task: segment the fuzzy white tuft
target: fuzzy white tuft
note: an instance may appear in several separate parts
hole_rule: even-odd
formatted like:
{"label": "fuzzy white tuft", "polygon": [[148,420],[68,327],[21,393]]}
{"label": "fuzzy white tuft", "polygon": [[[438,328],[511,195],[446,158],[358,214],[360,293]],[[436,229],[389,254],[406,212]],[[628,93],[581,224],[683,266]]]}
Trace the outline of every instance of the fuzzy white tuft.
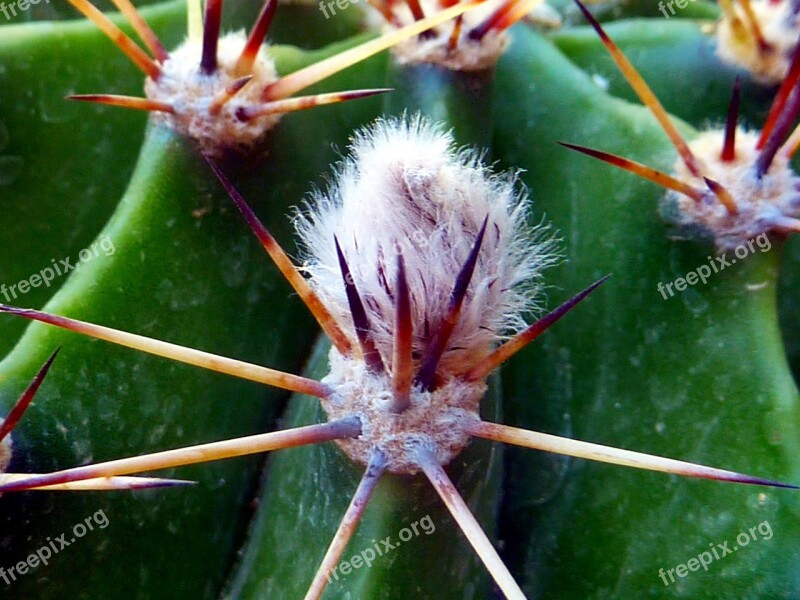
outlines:
{"label": "fuzzy white tuft", "polygon": [[794,174],[786,157],[780,152],[776,155],[768,172],[759,178],[753,168],[760,152],[756,148],[758,133],[738,128],[736,136],[736,155],[732,162],[722,162],[719,152],[723,145],[724,131],[715,129],[703,132],[689,144],[693,154],[701,161],[703,175],[721,184],[732,196],[739,211],[732,215],[707,187],[703,179],[692,175],[681,160],[676,162],[673,173],[677,178],[705,191],[703,201],[699,202],[673,191],[668,192],[662,206],[662,215],[687,230],[690,236],[697,229],[711,236],[719,250],[732,250],[763,233],[769,234],[779,230],[782,219],[800,216],[800,179]]}
{"label": "fuzzy white tuft", "polygon": [[149,99],[168,104],[174,108],[174,114],[155,113],[153,118],[197,141],[204,152],[216,157],[223,151],[229,149],[244,151],[252,149],[280,119],[281,114],[273,114],[250,120],[241,120],[237,113],[242,108],[250,108],[262,105],[261,94],[265,87],[277,81],[278,77],[273,60],[268,56],[266,47],[262,46],[253,67],[253,78],[242,91],[231,100],[216,114],[211,114],[209,109],[216,96],[240,78],[243,74],[235,73],[235,66],[247,40],[243,31],[225,35],[219,39],[217,72],[207,75],[200,71],[200,58],[202,51],[202,41],[189,39],[173,52],[162,66],[162,76],[156,81],[148,78],[145,84],[145,92]]}
{"label": "fuzzy white tuft", "polygon": [[[392,48],[391,53],[400,64],[434,64],[453,71],[480,71],[494,68],[509,43],[509,37],[505,31],[490,31],[479,42],[469,38],[468,33],[488,18],[501,4],[496,1],[487,1],[485,5],[469,11],[463,15],[463,23],[461,35],[455,48],[449,47],[454,24],[449,23],[431,30],[430,35],[416,36],[403,41]],[[414,18],[407,4],[402,2],[393,6],[393,13],[397,24],[404,26],[414,22]],[[442,9],[440,3],[435,0],[420,0],[425,15],[433,15]],[[395,29],[394,25],[387,25],[387,29]]]}
{"label": "fuzzy white tuft", "polygon": [[494,175],[481,163],[481,158],[474,150],[454,148],[453,136],[422,118],[380,120],[376,125],[356,135],[352,145],[352,156],[343,162],[328,193],[314,193],[305,213],[297,214],[296,224],[305,252],[304,268],[310,275],[311,284],[354,339],[355,335],[333,239],[337,236],[369,315],[377,347],[385,364],[391,366],[395,318],[394,292],[398,253],[404,258],[411,298],[415,357],[421,358],[443,320],[455,281],[473,246],[484,219],[488,217],[488,226],[465,303],[440,367],[439,375],[456,376],[490,350],[502,337],[525,327],[524,313],[534,307],[534,298],[541,286],[541,271],[555,261],[552,239],[543,228],[527,228],[528,204],[514,174]]}

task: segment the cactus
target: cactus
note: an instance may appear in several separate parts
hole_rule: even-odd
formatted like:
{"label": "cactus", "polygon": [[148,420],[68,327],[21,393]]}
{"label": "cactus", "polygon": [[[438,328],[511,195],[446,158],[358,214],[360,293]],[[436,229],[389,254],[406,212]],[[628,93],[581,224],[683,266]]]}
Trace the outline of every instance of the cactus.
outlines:
{"label": "cactus", "polygon": [[792,485],[800,483],[800,399],[792,372],[800,372],[795,232],[800,231],[800,187],[791,162],[800,140],[800,47],[796,2],[763,0],[654,4],[628,0],[591,5],[523,0],[455,4],[445,0],[325,4],[201,0],[144,2],[69,0],[70,5],[14,3],[20,18],[0,26],[0,302],[0,588],[7,598],[424,598],[723,597],[797,597],[799,499]]}

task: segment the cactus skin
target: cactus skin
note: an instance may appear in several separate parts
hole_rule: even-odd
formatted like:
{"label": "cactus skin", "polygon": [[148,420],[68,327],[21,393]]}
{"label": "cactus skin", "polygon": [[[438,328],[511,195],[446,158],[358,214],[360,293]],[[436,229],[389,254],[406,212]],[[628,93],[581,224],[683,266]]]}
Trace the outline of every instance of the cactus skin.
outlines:
{"label": "cactus skin", "polygon": [[460,143],[485,148],[491,147],[493,113],[491,95],[493,74],[491,70],[474,72],[456,72],[438,65],[428,64],[399,65],[395,60],[390,60],[387,75],[387,86],[393,87],[397,92],[387,96],[384,110],[389,114],[400,114],[406,110],[409,114],[420,112],[436,122],[444,122],[454,129],[454,138]]}
{"label": "cactus skin", "polygon": [[[667,166],[671,155],[659,131],[628,106],[609,101],[534,34],[520,34],[525,46],[508,59],[523,72],[510,74],[500,92],[503,125],[495,143],[502,157],[529,169],[528,183],[570,242],[570,263],[553,280],[564,291],[583,285],[612,269],[617,292],[605,291],[598,306],[544,338],[544,351],[533,349],[506,369],[514,419],[520,424],[570,430],[562,418],[565,406],[573,418],[576,436],[798,480],[796,431],[796,391],[786,372],[773,313],[775,255],[756,256],[709,289],[663,303],[653,286],[705,263],[706,249],[668,243],[655,213],[655,191],[646,185],[553,146],[555,139],[591,143],[601,138],[619,145],[617,150]],[[767,517],[773,524],[776,538],[716,567],[730,569],[721,584],[715,574],[693,574],[680,591],[695,597],[740,597],[742,585],[762,596],[795,595],[796,502],[786,508],[787,492],[766,491],[763,508],[754,491],[709,483],[689,482],[548,458],[544,467],[513,457],[506,511],[507,557],[529,581],[529,590],[547,596],[613,596],[675,595],[676,587],[663,590],[655,570],[684,562],[712,541],[721,541]],[[216,597],[250,511],[242,506],[248,484],[232,485],[237,473],[253,474],[257,460],[245,465],[220,465],[187,471],[203,479],[201,490],[150,492],[123,497],[25,495],[0,499],[4,519],[27,519],[39,529],[5,540],[3,550],[18,542],[10,559],[0,552],[0,564],[11,564],[23,550],[104,506],[112,526],[70,549],[70,558],[11,589],[21,597],[131,597],[132,587],[141,598]],[[110,415],[109,404],[134,405],[128,395],[146,396],[146,419],[126,415],[127,428],[112,441],[107,431],[98,432],[93,454],[144,448],[157,418],[169,419],[168,432],[179,444],[188,441],[182,418],[189,415],[197,431],[206,426],[196,408],[213,409],[195,395],[225,389],[226,397],[214,399],[249,431],[268,420],[270,405],[260,405],[250,383],[232,387],[215,377],[61,335],[35,327],[23,342],[31,357],[18,350],[0,369],[11,364],[14,377],[0,384],[2,403],[7,406],[36,362],[62,338],[73,353],[37,404],[41,412],[31,425],[50,443],[56,417],[45,412],[51,399],[79,392],[62,405],[75,424],[67,433],[84,428],[84,415]],[[349,498],[356,478],[335,449],[324,448],[275,454],[264,473],[263,504],[230,597],[300,597]],[[484,573],[455,528],[434,516],[437,533],[417,538],[390,563],[347,576],[328,597],[420,597],[421,574],[437,563],[438,582],[425,578],[429,597],[489,597]],[[368,110],[348,105],[307,125],[302,137],[280,132],[273,144],[274,162],[267,173],[236,183],[292,204],[323,169],[316,162],[297,160],[324,122],[345,132],[377,105]],[[224,303],[230,289],[213,296],[218,306],[190,309],[217,326],[221,315],[232,314],[241,322],[203,347],[224,353],[246,345],[270,366],[292,361],[274,319],[292,309],[279,283],[275,301],[266,308],[264,335],[253,341],[254,326],[245,326],[238,295],[232,307]],[[408,499],[405,487],[385,485],[379,507],[351,547],[356,551],[424,516],[407,505],[419,502],[440,506],[431,493]],[[248,236],[229,213],[224,215],[224,233],[191,237],[196,280],[178,286],[187,293],[206,280],[199,276],[222,258],[224,243],[208,251],[208,240],[221,235],[253,263],[253,272],[270,268],[251,244],[235,245]],[[187,181],[149,181],[158,190],[183,188],[186,197],[204,196],[213,185],[185,147],[175,156],[151,156],[149,168],[185,170]],[[104,559],[103,581],[75,575],[73,564],[92,564],[101,546],[116,532],[126,542],[110,541],[112,555],[138,533],[137,550],[147,557],[135,565],[121,554]],[[113,306],[94,309],[83,296],[80,315],[108,312],[111,325],[125,322],[131,296]],[[316,401],[298,397],[285,417],[288,423],[314,421]],[[484,513],[493,512],[495,483],[477,477],[466,484],[483,495]],[[520,113],[520,90],[529,85],[533,102],[544,99],[540,114]],[[177,336],[186,335],[188,311],[176,311],[163,326]],[[180,397],[185,405],[178,418],[152,388]],[[59,437],[57,452],[71,465],[81,451]],[[286,523],[274,513],[296,519],[297,542],[287,545]],[[675,323],[676,336],[646,337],[666,323]],[[286,49],[283,64],[304,62],[304,54]],[[237,411],[246,402],[253,405],[256,424]],[[39,442],[21,430],[23,453]],[[283,331],[293,343],[300,328],[293,321]],[[462,578],[445,568],[444,559],[460,564]],[[226,422],[214,430],[231,436],[240,432]],[[789,426],[779,445],[768,434]],[[703,517],[704,528],[675,523]],[[126,266],[118,275],[129,286],[134,279]],[[776,407],[766,421],[759,403]],[[733,420],[736,438],[719,428]],[[228,482],[206,494],[213,478]],[[741,340],[731,335],[731,323],[740,324]],[[538,510],[530,502],[555,495]],[[769,285],[743,294],[741,285]],[[715,343],[735,344],[734,350],[718,351]],[[229,506],[209,521],[209,509]],[[214,205],[223,208],[226,199],[215,193]],[[130,328],[138,331],[143,322],[131,317]],[[641,562],[633,574],[619,567]],[[134,392],[117,387],[134,379]],[[665,52],[652,62],[663,70]],[[187,265],[177,248],[175,266]],[[164,139],[147,143],[173,149]],[[328,478],[319,495],[316,478]],[[742,400],[723,404],[735,391]],[[586,332],[604,332],[600,342]],[[531,136],[519,135],[535,122]],[[625,547],[622,561],[612,552]],[[52,511],[60,520],[41,519]],[[553,36],[560,45],[568,34]],[[700,448],[686,449],[698,438]]]}
{"label": "cactus skin", "polygon": [[[36,5],[31,4],[30,10],[20,12],[13,22],[17,23],[25,21],[41,21],[46,20],[50,21],[67,20],[72,20],[76,18],[76,10],[67,2],[55,2],[51,0],[50,2],[40,2]],[[112,0],[98,0],[94,3],[97,8],[107,13],[116,9]],[[162,4],[164,0],[136,0],[135,6],[146,9],[149,5]]]}
{"label": "cactus skin", "polygon": [[[280,335],[304,322],[304,314],[272,310],[283,298],[257,268],[261,248],[241,236],[240,222],[223,195],[209,192],[215,189],[193,149],[166,130],[154,129],[149,132],[140,163],[126,195],[104,232],[117,248],[113,256],[98,258],[74,274],[49,304],[47,310],[236,355],[258,362],[295,366],[310,337]],[[122,457],[137,452],[264,430],[279,406],[280,394],[266,394],[258,386],[192,370],[128,350],[98,344],[61,331],[34,325],[0,366],[2,404],[7,408],[39,359],[57,346],[63,346],[60,360],[15,436],[14,471],[52,470],[102,457]],[[201,484],[174,494],[155,491],[135,494],[53,496],[48,494],[2,497],[3,541],[0,563],[12,566],[52,538],[102,508],[111,525],[79,541],[45,567],[20,579],[9,590],[14,598],[91,598],[216,597],[242,527],[241,514],[258,461],[252,459],[185,472]],[[75,564],[106,564],[75,577]],[[268,319],[274,324],[255,339],[252,330]],[[211,211],[201,219],[191,214],[198,207]],[[124,580],[133,581],[132,589],[119,583]]]}
{"label": "cactus skin", "polygon": [[275,16],[269,37],[272,43],[287,44],[306,49],[313,49],[344,40],[363,32],[367,29],[365,25],[366,16],[362,8],[364,3],[352,1],[345,10],[339,10],[334,2],[335,16],[326,19],[317,2],[309,3],[292,2],[280,4]]}
{"label": "cactus skin", "polygon": [[[649,77],[648,81],[668,111],[698,128],[709,123],[721,123],[729,102],[731,83],[736,75],[742,76],[742,120],[753,127],[763,123],[775,93],[774,88],[754,82],[747,73],[735,70],[722,63],[713,55],[714,41],[696,25],[689,22],[636,20],[607,25],[607,31],[626,53],[641,73],[667,73],[667,76]],[[781,261],[777,298],[780,325],[788,360],[796,379],[800,378],[800,281],[797,267],[800,263],[800,240],[791,237],[786,240]],[[607,52],[591,29],[583,26],[556,33],[551,38],[564,54],[588,73],[599,73],[610,82],[609,94],[635,101],[635,95],[608,56]],[[682,66],[679,72],[671,67],[679,62]]]}
{"label": "cactus skin", "polygon": [[[743,122],[754,127],[763,124],[775,93],[774,89],[756,82],[746,72],[730,67],[716,56],[716,41],[703,31],[702,23],[685,20],[666,20],[662,19],[633,19],[606,24],[606,30],[646,80],[666,109],[672,114],[698,127],[711,123],[718,124],[723,122],[728,108],[733,82],[737,76],[741,76],[742,92],[741,118]],[[638,103],[638,99],[615,65],[593,29],[587,26],[570,28],[553,33],[550,38],[569,59],[589,74],[598,74],[609,83],[608,93]]]}
{"label": "cactus skin", "polygon": [[[144,133],[145,115],[65,101],[64,96],[80,91],[106,89],[110,82],[122,93],[139,93],[142,85],[141,73],[117,52],[109,51],[110,42],[93,24],[81,21],[53,25],[29,24],[4,26],[0,41],[0,214],[4,239],[0,251],[0,284],[14,285],[65,257],[76,261],[78,252],[89,245],[111,215],[130,178]],[[176,0],[142,11],[167,43],[177,43],[185,33],[184,3]],[[0,302],[15,303],[27,307],[41,307],[65,280],[59,277],[50,287],[41,286],[15,298],[9,290],[7,298],[0,292]],[[25,322],[4,318],[0,322],[0,356],[7,353],[24,330]]]}
{"label": "cactus skin", "polygon": [[[596,18],[602,22],[609,22],[646,17],[653,17],[664,20],[664,15],[659,9],[658,3],[651,0],[590,0],[587,4]],[[686,7],[680,10],[676,9],[674,15],[670,15],[670,21],[699,19],[697,20],[716,20],[720,14],[720,8],[715,2],[703,0],[694,0],[687,3]],[[551,0],[547,3],[562,13],[569,24],[581,24],[586,23],[572,0]]]}
{"label": "cactus skin", "polygon": [[800,277],[798,277],[798,267],[800,263],[800,240],[792,238],[787,240],[784,252],[784,261],[779,280],[778,298],[781,329],[788,359],[796,380],[800,382],[800,296],[798,291],[800,287]]}
{"label": "cactus skin", "polygon": [[[656,290],[657,282],[669,282],[705,263],[712,247],[689,242],[670,242],[655,209],[660,190],[560,151],[553,142],[578,135],[582,141],[601,140],[609,150],[665,167],[674,160],[661,132],[646,112],[603,94],[547,42],[531,32],[517,30],[516,41],[498,69],[496,150],[501,158],[529,169],[524,176],[538,191],[539,206],[566,232],[568,263],[555,271],[554,284],[564,290],[610,271],[614,278],[582,315],[554,329],[547,341],[527,352],[522,369],[512,365],[504,371],[508,419],[528,427],[567,430],[574,437],[618,445],[797,479],[800,470],[797,391],[787,368],[774,311],[778,252],[756,254],[708,282],[665,301]],[[513,486],[503,514],[511,539],[507,551],[533,597],[673,597],[676,592],[695,598],[735,598],[746,588],[763,597],[797,596],[797,497],[779,492],[750,490],[620,471],[600,466],[511,454],[508,466]],[[667,588],[659,577],[658,568],[668,569],[767,519],[776,536],[716,565],[716,573],[694,573]],[[535,85],[537,102],[512,110],[512,96],[523,92]],[[536,144],[511,134],[531,126]],[[548,403],[543,412],[537,399]]]}

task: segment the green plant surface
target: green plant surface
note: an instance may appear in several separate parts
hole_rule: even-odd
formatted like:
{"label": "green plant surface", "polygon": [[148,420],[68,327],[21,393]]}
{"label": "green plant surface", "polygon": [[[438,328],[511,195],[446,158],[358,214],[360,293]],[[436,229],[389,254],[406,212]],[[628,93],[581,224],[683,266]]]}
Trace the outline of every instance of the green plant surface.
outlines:
{"label": "green plant surface", "polygon": [[783,267],[780,274],[778,292],[779,318],[781,325],[781,331],[790,365],[797,381],[800,380],[800,298],[798,294],[800,287],[800,278],[798,274],[798,265],[800,265],[800,240],[793,236],[786,241],[783,259]]}
{"label": "green plant surface", "polygon": [[[330,443],[274,452],[268,461],[257,514],[226,598],[239,600],[303,598],[358,484],[363,469],[353,464],[337,447]],[[378,600],[407,598],[430,599],[486,599],[490,585],[485,569],[424,476],[400,476],[384,474],[342,559],[348,560],[388,538],[393,548],[375,559],[371,566],[332,575],[324,598],[368,598]],[[494,532],[500,492],[501,464],[499,448],[487,442],[474,442],[449,468],[451,477],[487,532]],[[281,423],[287,428],[325,421],[318,399],[299,395],[292,399]],[[317,379],[327,374],[329,342],[319,341],[305,374]],[[493,380],[481,411],[489,420],[498,418],[499,381]],[[429,526],[404,542],[400,541],[401,531],[424,519]]]}
{"label": "green plant surface", "polygon": [[[68,1],[60,0],[39,0],[27,2],[27,9],[24,2],[21,6],[19,2],[7,2],[7,5],[13,5],[14,9],[8,8],[8,16],[1,14],[10,23],[16,24],[33,21],[51,21],[75,19],[77,12]],[[98,0],[92,3],[104,12],[114,11],[115,7],[112,0]],[[134,4],[139,8],[146,9],[149,5],[158,4],[161,0],[134,0]]]}
{"label": "green plant surface", "polygon": [[[737,76],[741,78],[742,92],[741,116],[743,123],[751,127],[758,127],[763,124],[776,89],[757,83],[746,72],[723,63],[716,54],[716,41],[713,36],[705,32],[702,23],[686,20],[632,19],[607,24],[604,29],[622,50],[646,81],[669,112],[698,127],[709,124],[718,125],[725,121],[733,83]],[[608,84],[608,93],[638,103],[638,99],[592,28],[588,26],[566,28],[551,34],[551,39],[570,60],[590,74],[597,75]]]}
{"label": "green plant surface", "polygon": [[698,0],[676,0],[672,7],[669,7],[669,0],[665,0],[663,10],[659,1],[645,0],[623,0],[621,9],[617,17],[629,19],[639,17],[653,17],[660,18],[666,21],[687,20],[715,20],[722,14],[718,3],[712,1]]}
{"label": "green plant surface", "polygon": [[[523,167],[539,207],[564,233],[567,263],[549,273],[557,298],[587,285],[602,274],[612,273],[612,281],[503,372],[508,421],[577,438],[792,481],[799,479],[798,397],[781,345],[775,310],[778,245],[767,253],[758,252],[701,284],[665,300],[656,288],[708,263],[712,247],[695,242],[670,240],[655,207],[661,190],[632,176],[555,146],[557,140],[596,146],[666,169],[675,155],[650,115],[641,108],[607,96],[548,42],[530,31],[517,30],[513,46],[499,66],[496,87],[497,130],[494,150],[503,161]],[[509,454],[509,495],[504,506],[506,556],[522,578],[531,597],[648,597],[739,598],[744,588],[755,597],[792,597],[798,594],[797,497],[790,492],[676,478],[519,452]],[[672,568],[766,520],[775,535],[738,553],[665,587],[658,570]],[[522,105],[511,100],[521,94],[537,100]]]}
{"label": "green plant surface", "polygon": [[386,97],[385,110],[386,114],[419,113],[453,130],[454,138],[458,143],[483,148],[491,147],[493,114],[492,105],[492,90],[493,70],[473,72],[454,71],[436,64],[400,64],[395,60],[389,60],[386,85],[395,91]]}
{"label": "green plant surface", "polygon": [[338,8],[336,0],[325,0],[332,3],[335,15],[327,5],[324,13],[320,8],[319,3],[300,3],[290,2],[280,5],[276,13],[270,32],[270,39],[273,43],[288,44],[307,49],[318,48],[353,36],[364,31],[366,15],[359,0],[338,0],[344,9]]}
{"label": "green plant surface", "polygon": [[[57,272],[49,286],[31,278],[65,259],[70,264],[78,263],[78,253],[92,242],[112,213],[133,172],[145,126],[144,113],[65,100],[65,96],[76,93],[109,92],[141,96],[144,77],[91,22],[79,21],[63,23],[40,23],[5,27],[0,42],[0,177],[0,220],[4,225],[5,244],[0,248],[0,300],[26,307],[41,307],[65,280]],[[178,0],[143,10],[143,15],[168,47],[173,47],[185,37],[186,23],[184,1]],[[367,34],[309,53],[282,46],[273,46],[273,52],[280,56],[278,69],[285,74],[369,39]],[[343,132],[338,139],[344,140],[349,131],[343,123],[361,123],[378,113],[379,99],[366,99],[334,109],[322,108],[323,114]],[[371,81],[380,86],[385,58],[375,57],[359,68],[360,77],[338,80],[355,86]],[[0,354],[8,352],[23,332],[24,322],[6,318],[0,322]],[[302,163],[297,174],[309,182],[318,176],[313,163]],[[303,144],[284,139],[287,153],[302,152]],[[238,23],[244,22],[240,5],[230,5]],[[324,82],[311,90],[334,90]]]}
{"label": "green plant surface", "polygon": [[[64,281],[57,275],[48,287],[41,282],[25,294],[19,293],[19,283],[65,259],[77,263],[79,251],[87,247],[110,217],[131,176],[144,134],[145,116],[140,113],[64,100],[65,96],[76,93],[111,92],[134,95],[141,94],[143,76],[92,23],[82,22],[44,23],[3,26],[0,36],[0,221],[3,225],[3,243],[0,247],[0,286],[0,302],[40,308]],[[144,15],[167,44],[177,43],[185,33],[185,9],[179,0],[143,10]],[[4,318],[0,322],[0,356],[8,352],[23,331],[24,322]]]}
{"label": "green plant surface", "polygon": [[[284,368],[295,367],[310,336],[282,336],[307,320],[284,306],[285,291],[265,277],[258,245],[242,234],[241,220],[217,190],[195,150],[164,129],[151,129],[130,187],[100,239],[111,240],[116,251],[84,265],[46,306],[48,311]],[[281,395],[246,383],[83,338],[38,324],[30,327],[16,349],[0,364],[2,404],[8,407],[45,354],[62,345],[59,361],[22,425],[15,432],[15,458],[12,468],[22,472],[45,472],[83,463],[262,431],[275,413]],[[200,482],[193,488],[130,494],[29,494],[3,498],[2,565],[12,565],[96,511],[103,510],[111,523],[106,529],[80,540],[42,569],[20,578],[9,590],[16,598],[90,598],[215,597],[232,558],[258,461],[251,459],[187,470],[180,475]],[[74,578],[75,564],[105,566]],[[199,209],[208,212],[203,218],[192,214]],[[119,585],[125,580],[135,582],[132,587]]]}
{"label": "green plant surface", "polygon": [[[633,19],[640,17],[656,17],[671,21],[699,19],[697,20],[715,20],[720,16],[721,10],[716,2],[701,0],[686,0],[683,8],[678,4],[673,5],[674,15],[667,5],[670,0],[665,0],[663,12],[659,0],[599,0],[586,2],[596,18],[602,22],[610,22],[618,20]],[[548,3],[564,15],[570,25],[585,22],[573,0],[550,0]]]}
{"label": "green plant surface", "polygon": [[[288,215],[325,177],[356,129],[380,116],[419,112],[451,128],[459,143],[479,146],[503,168],[519,169],[535,203],[531,223],[552,222],[563,238],[565,262],[546,272],[550,308],[608,273],[612,279],[493,377],[482,412],[488,420],[800,484],[800,400],[786,355],[800,372],[800,303],[795,294],[800,243],[778,239],[686,290],[665,298],[660,287],[716,261],[710,243],[676,239],[657,209],[663,189],[556,144],[559,140],[596,147],[669,171],[676,154],[650,113],[643,109],[592,29],[581,25],[571,1],[555,0],[568,25],[547,35],[521,24],[497,70],[465,75],[429,65],[401,66],[383,54],[301,92],[305,94],[389,86],[395,93],[287,115],[270,134],[262,155],[224,160],[220,166],[290,255],[296,254]],[[15,284],[95,243],[96,255],[77,270],[47,286],[0,302],[33,307],[296,373],[319,379],[328,372],[328,342],[316,339],[318,327],[270,261],[192,143],[145,121],[143,114],[64,101],[68,94],[99,92],[141,95],[143,77],[91,23],[58,20],[78,16],[68,3],[52,0],[27,11],[23,18],[55,21],[0,26],[0,283]],[[585,461],[475,441],[447,470],[530,598],[800,598],[800,502],[796,491],[688,479]],[[198,482],[186,488],[106,493],[32,492],[0,496],[0,575],[64,533],[70,547],[0,589],[8,599],[302,599],[364,471],[330,443],[156,473]],[[0,405],[5,415],[46,358],[59,346],[62,350],[29,412],[14,432],[13,472],[40,472],[324,421],[319,401],[176,363],[0,314]],[[424,476],[383,476],[343,559],[325,598],[475,600],[500,597],[485,568]],[[690,138],[704,125],[723,121],[735,75],[743,76],[743,121],[760,126],[775,91],[720,63],[706,26],[720,14],[717,4],[696,0],[667,20],[653,0],[629,0],[592,8]],[[375,37],[362,31],[362,7],[352,3],[327,19],[317,4],[281,4],[269,35],[281,76]],[[185,0],[147,6],[142,12],[171,49],[186,31]],[[226,0],[223,30],[252,22],[262,3]],[[738,550],[682,575],[674,570],[725,544]],[[396,546],[359,568],[352,559],[388,539]],[[74,527],[101,513],[108,523],[79,537]],[[399,536],[425,520],[436,528],[397,544]]]}
{"label": "green plant surface", "polygon": [[[763,125],[775,94],[775,88],[754,82],[746,72],[726,66],[715,56],[715,42],[695,24],[682,21],[663,22],[648,20],[638,20],[609,24],[605,29],[646,78],[667,110],[699,128],[723,123],[727,111],[733,81],[738,74],[742,84],[740,120],[746,127],[757,128]],[[800,264],[800,242],[792,235],[786,242],[781,261],[777,298],[780,324],[789,363],[796,377],[800,376],[800,283],[796,266]],[[609,82],[609,93],[628,100],[636,100],[635,95],[591,28],[583,27],[560,31],[550,38],[573,61],[588,73],[600,75]],[[680,69],[672,68],[676,64],[682,64]],[[647,76],[657,72],[659,77]]]}

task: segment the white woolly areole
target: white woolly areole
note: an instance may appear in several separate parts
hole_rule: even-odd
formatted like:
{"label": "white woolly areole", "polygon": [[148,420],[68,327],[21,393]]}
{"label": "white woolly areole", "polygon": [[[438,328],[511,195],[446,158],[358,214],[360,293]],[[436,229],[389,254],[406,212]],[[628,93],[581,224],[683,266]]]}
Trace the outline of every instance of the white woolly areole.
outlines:
{"label": "white woolly areole", "polygon": [[367,464],[374,450],[380,450],[387,459],[387,469],[394,474],[416,474],[419,470],[416,451],[421,445],[430,450],[441,465],[447,464],[467,446],[470,438],[464,431],[464,423],[479,419],[478,407],[487,387],[483,381],[470,383],[454,380],[432,392],[422,392],[416,386],[411,393],[411,407],[398,415],[388,410],[392,401],[391,380],[387,375],[370,374],[362,360],[342,357],[334,347],[329,354],[331,371],[323,381],[336,392],[323,406],[330,420],[358,416],[362,423],[362,435],[357,439],[343,439],[336,442],[351,459],[360,464]]}
{"label": "white woolly areole", "polygon": [[[281,114],[273,114],[249,120],[242,120],[237,114],[240,109],[247,107],[256,107],[264,104],[261,94],[265,87],[277,81],[278,77],[274,63],[263,46],[259,51],[251,73],[235,73],[234,69],[246,42],[245,32],[235,32],[219,38],[217,71],[209,75],[202,73],[200,66],[202,40],[187,40],[171,54],[161,67],[162,74],[157,82],[148,77],[145,84],[145,93],[149,99],[167,104],[174,108],[174,114],[158,112],[153,115],[155,119],[196,140],[205,152],[215,156],[227,149],[249,150],[280,120]],[[245,75],[253,75],[253,79],[216,114],[211,114],[209,108],[218,94]]]}
{"label": "white woolly areole", "polygon": [[701,170],[705,176],[719,183],[731,193],[739,212],[732,215],[706,185],[703,179],[692,176],[681,160],[676,163],[673,174],[679,179],[705,191],[703,201],[698,202],[682,194],[670,191],[667,195],[664,211],[670,219],[672,207],[678,207],[677,224],[688,227],[698,227],[711,233],[719,250],[729,250],[764,233],[770,233],[779,228],[781,218],[798,216],[800,212],[800,180],[791,169],[785,157],[779,152],[775,157],[767,173],[759,179],[756,174],[754,165],[759,153],[756,149],[758,134],[738,128],[736,135],[736,149],[734,161],[722,162],[720,156],[724,138],[723,130],[710,130],[701,134],[688,145],[702,165]]}
{"label": "white woolly areole", "polygon": [[[717,52],[721,59],[729,63],[746,69],[760,82],[768,84],[778,83],[786,76],[800,32],[798,16],[792,13],[791,2],[786,0],[776,3],[769,0],[752,0],[751,5],[765,40],[770,48],[762,48],[747,28],[748,21],[743,8],[738,4],[733,5],[738,18],[736,25],[726,12],[717,28]],[[747,30],[746,35],[741,32],[742,26]]]}
{"label": "white woolly areole", "polygon": [[6,436],[0,443],[0,472],[5,472],[9,466],[12,455],[12,446],[10,436]]}
{"label": "white woolly areole", "polygon": [[368,313],[375,343],[384,363],[391,369],[394,341],[395,313],[394,292],[399,254],[404,260],[412,310],[414,357],[421,358],[445,316],[455,281],[473,246],[484,219],[488,217],[488,226],[460,316],[436,374],[445,380],[465,373],[480,357],[488,353],[505,335],[526,327],[522,314],[534,306],[533,298],[539,290],[542,269],[555,262],[551,239],[545,239],[545,230],[526,227],[527,198],[516,190],[514,174],[492,175],[473,150],[456,150],[452,136],[420,118],[384,121],[356,135],[352,145],[352,157],[343,162],[328,193],[314,193],[304,213],[297,216],[296,225],[304,250],[304,270],[310,274],[310,283],[353,340],[356,336],[334,244],[336,235],[350,267],[352,278]]}
{"label": "white woolly areole", "polygon": [[[401,64],[433,64],[455,71],[479,71],[494,68],[508,44],[509,40],[506,32],[489,31],[480,41],[470,39],[467,34],[486,19],[498,6],[498,2],[486,2],[484,6],[464,13],[461,33],[457,45],[452,51],[448,48],[455,21],[443,24],[431,31],[429,35],[414,36],[392,47],[391,51],[396,60]],[[397,2],[393,11],[398,26],[405,26],[415,22],[407,3]],[[432,15],[442,10],[437,0],[420,0],[424,15]],[[389,30],[396,26],[387,26]]]}

